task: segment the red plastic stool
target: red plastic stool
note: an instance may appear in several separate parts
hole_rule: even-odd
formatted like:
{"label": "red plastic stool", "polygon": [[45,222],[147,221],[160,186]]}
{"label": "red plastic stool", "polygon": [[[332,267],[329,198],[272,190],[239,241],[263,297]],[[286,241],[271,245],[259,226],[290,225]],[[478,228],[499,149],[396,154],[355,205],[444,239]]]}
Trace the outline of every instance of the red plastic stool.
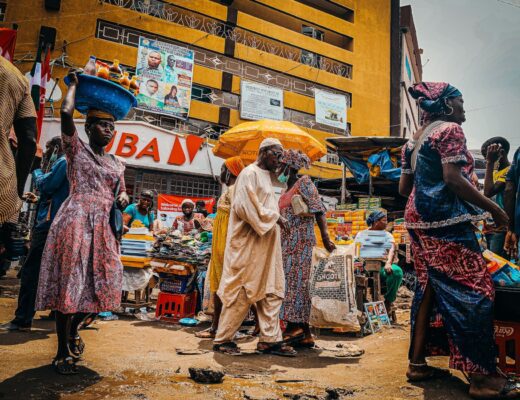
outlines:
{"label": "red plastic stool", "polygon": [[[516,322],[500,321],[494,320],[494,326],[495,340],[498,350],[498,367],[505,373],[511,373],[519,377],[520,377],[520,323]],[[513,359],[513,362],[507,362]]]}
{"label": "red plastic stool", "polygon": [[155,315],[158,318],[163,321],[177,323],[180,319],[194,317],[197,303],[197,291],[193,291],[192,293],[186,294],[173,294],[164,292],[160,292],[157,301]]}

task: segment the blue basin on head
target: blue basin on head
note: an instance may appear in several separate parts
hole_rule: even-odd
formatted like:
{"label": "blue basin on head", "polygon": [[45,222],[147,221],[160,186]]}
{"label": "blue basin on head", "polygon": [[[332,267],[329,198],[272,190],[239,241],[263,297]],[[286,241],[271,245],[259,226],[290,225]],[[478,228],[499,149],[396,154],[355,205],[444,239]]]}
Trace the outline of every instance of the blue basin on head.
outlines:
{"label": "blue basin on head", "polygon": [[[78,74],[78,79],[79,83],[76,90],[75,107],[80,113],[87,114],[89,109],[94,109],[110,113],[117,120],[121,120],[127,115],[131,108],[137,106],[137,101],[134,95],[129,91],[125,89],[120,85],[102,78],[90,75]],[[64,80],[67,85],[71,84],[67,76]]]}

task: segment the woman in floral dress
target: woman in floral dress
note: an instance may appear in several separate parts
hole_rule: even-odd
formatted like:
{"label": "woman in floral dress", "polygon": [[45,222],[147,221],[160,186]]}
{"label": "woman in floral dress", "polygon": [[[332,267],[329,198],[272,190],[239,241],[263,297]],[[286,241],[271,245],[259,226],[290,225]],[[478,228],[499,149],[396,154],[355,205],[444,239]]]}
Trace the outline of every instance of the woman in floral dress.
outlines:
{"label": "woman in floral dress", "polygon": [[78,334],[78,325],[87,314],[113,310],[120,305],[123,268],[120,259],[119,244],[110,226],[109,215],[115,196],[115,190],[119,187],[118,200],[121,206],[126,206],[128,202],[123,175],[125,167],[117,158],[105,153],[104,148],[112,139],[114,132],[114,117],[102,111],[90,110],[84,126],[90,141],[87,145],[80,139],[73,120],[76,89],[79,83],[75,73],[71,72],[69,76],[71,83],[61,108],[61,124],[63,145],[68,165],[67,173],[70,184],[70,194],[61,207],[51,227],[43,254],[36,305],[37,310],[56,310],[56,327],[58,338],[58,349],[53,364],[57,372],[63,374],[77,373],[75,362],[84,351],[84,344]]}
{"label": "woman in floral dress", "polygon": [[[288,149],[284,153],[279,180],[283,181],[287,180],[288,190],[280,197],[279,206],[281,215],[288,220],[289,229],[282,231],[282,247],[284,267],[286,282],[286,291],[280,317],[286,324],[285,339],[296,345],[312,347],[314,343],[311,333],[309,323],[311,304],[309,289],[309,282],[312,258],[312,252],[316,242],[314,231],[314,220],[318,223],[321,235],[325,248],[330,252],[335,249],[335,245],[329,238],[325,214],[325,210],[316,187],[307,174],[298,179],[298,171],[303,168],[308,169],[310,165],[310,159],[303,153]],[[295,215],[292,205],[292,198],[299,194],[308,207],[308,215]]]}
{"label": "woman in floral dress", "polygon": [[496,224],[501,227],[507,225],[507,216],[499,206],[479,192],[472,182],[474,160],[466,145],[466,139],[461,126],[466,120],[461,92],[447,83],[432,83],[422,82],[409,89],[423,111],[423,122],[421,128],[402,149],[402,174],[399,187],[401,194],[409,197],[405,212],[405,222],[410,235],[415,268],[418,280],[411,312],[411,340],[407,376],[410,381],[421,381],[449,376],[449,372],[427,365],[426,356],[450,354],[450,368],[460,370],[469,375],[470,382],[469,395],[476,399],[490,398],[511,399],[520,397],[520,391],[496,372],[496,351],[493,336],[493,316],[494,286],[475,235],[472,223],[486,218],[491,213]]}

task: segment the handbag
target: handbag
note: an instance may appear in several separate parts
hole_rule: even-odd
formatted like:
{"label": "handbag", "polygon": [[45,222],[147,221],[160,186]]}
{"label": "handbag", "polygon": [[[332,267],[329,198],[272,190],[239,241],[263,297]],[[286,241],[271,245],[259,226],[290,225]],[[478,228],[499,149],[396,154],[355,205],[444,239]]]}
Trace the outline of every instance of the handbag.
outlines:
{"label": "handbag", "polygon": [[303,197],[299,194],[295,194],[291,199],[291,203],[293,210],[294,214],[301,217],[309,217],[313,216],[313,214],[309,212],[309,208],[308,206],[303,199]]}
{"label": "handbag", "polygon": [[114,201],[111,208],[109,218],[109,223],[112,231],[117,241],[121,241],[123,234],[123,216],[121,211],[117,203],[117,196],[119,192],[120,186],[120,180],[118,180],[116,187],[114,191]]}

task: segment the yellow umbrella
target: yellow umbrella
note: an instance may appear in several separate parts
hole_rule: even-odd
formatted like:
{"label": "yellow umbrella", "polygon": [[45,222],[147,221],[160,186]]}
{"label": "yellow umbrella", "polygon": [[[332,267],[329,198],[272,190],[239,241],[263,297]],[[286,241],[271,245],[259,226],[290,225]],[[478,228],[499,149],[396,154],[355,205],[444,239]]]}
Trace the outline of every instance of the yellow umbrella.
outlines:
{"label": "yellow umbrella", "polygon": [[284,149],[289,149],[300,150],[308,156],[313,162],[327,154],[326,146],[294,124],[287,121],[266,120],[262,120],[242,123],[230,129],[219,137],[219,141],[213,149],[213,153],[217,156],[226,159],[233,156],[240,156],[246,165],[252,163],[257,159],[258,149],[262,141],[266,138],[275,138],[281,141]]}

